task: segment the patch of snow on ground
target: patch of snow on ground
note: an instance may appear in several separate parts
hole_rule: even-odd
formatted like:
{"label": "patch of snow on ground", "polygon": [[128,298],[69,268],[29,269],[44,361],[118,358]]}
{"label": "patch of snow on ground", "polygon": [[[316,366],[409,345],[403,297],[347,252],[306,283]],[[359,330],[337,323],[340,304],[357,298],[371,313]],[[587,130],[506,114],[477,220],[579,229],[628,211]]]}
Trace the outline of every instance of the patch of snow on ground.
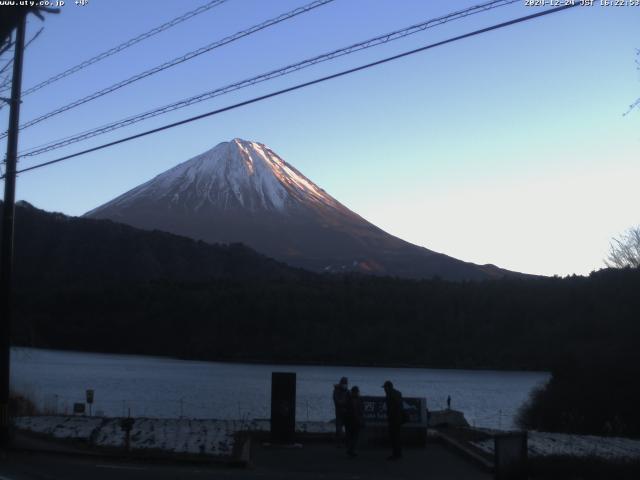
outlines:
{"label": "patch of snow on ground", "polygon": [[[136,418],[130,433],[130,449],[135,450],[156,450],[168,452],[217,456],[232,456],[236,433],[243,431],[269,431],[271,422],[267,419],[241,420]],[[117,448],[125,448],[126,436],[121,426],[122,418],[107,418],[72,416],[36,416],[15,418],[15,425],[18,429],[51,436],[55,438],[81,440],[98,447]],[[335,425],[328,422],[309,421],[296,423],[297,432],[314,433],[331,433],[335,431]]]}
{"label": "patch of snow on ground", "polygon": [[233,450],[235,429],[231,428],[228,421],[220,420],[161,419],[138,419],[134,424],[131,434],[131,449],[154,449],[178,453],[201,454],[220,456],[230,456]]}
{"label": "patch of snow on ground", "polygon": [[36,433],[49,435],[61,439],[88,439],[95,430],[100,427],[103,421],[101,418],[91,417],[55,416],[38,416],[34,417],[20,417],[15,419],[15,425],[18,429],[30,431]]}
{"label": "patch of snow on ground", "polygon": [[[130,434],[130,449],[135,450],[157,450],[177,453],[200,454],[216,456],[231,456],[235,440],[234,436],[245,424],[228,420],[155,419],[141,418],[134,421]],[[55,438],[81,440],[98,447],[125,448],[126,436],[121,426],[121,418],[106,419],[94,417],[36,416],[15,418],[15,425],[18,429],[51,436]]]}
{"label": "patch of snow on ground", "polygon": [[121,427],[119,419],[111,419],[113,420],[106,421],[99,430],[94,435],[94,444],[98,446],[115,448],[124,447],[125,443],[125,434]]}
{"label": "patch of snow on ground", "polygon": [[[335,422],[311,421],[300,421],[296,423],[296,432],[301,433],[324,434],[330,434],[335,433]],[[262,431],[266,432],[270,431],[270,419],[255,419],[247,422],[241,428],[241,430],[258,431]]]}
{"label": "patch of snow on ground", "polygon": [[[530,456],[537,457],[555,455],[563,455],[583,457],[592,456],[605,459],[640,459],[640,440],[615,437],[605,437],[530,431],[528,435],[528,452]],[[474,445],[490,454],[494,454],[494,439],[490,439],[478,442],[473,442]]]}

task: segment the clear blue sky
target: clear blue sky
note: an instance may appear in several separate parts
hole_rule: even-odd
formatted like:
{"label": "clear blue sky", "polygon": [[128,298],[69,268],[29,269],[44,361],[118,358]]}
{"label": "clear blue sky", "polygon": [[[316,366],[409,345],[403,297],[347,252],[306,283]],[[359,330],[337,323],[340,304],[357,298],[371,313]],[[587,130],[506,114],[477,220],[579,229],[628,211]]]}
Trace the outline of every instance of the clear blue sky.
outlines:
{"label": "clear blue sky", "polygon": [[[640,111],[622,115],[640,93],[640,75],[634,62],[640,43],[640,7],[600,7],[580,7],[452,44],[362,72],[20,176],[16,196],[44,209],[79,215],[220,142],[236,137],[265,143],[349,208],[396,236],[464,260],[546,275],[585,274],[602,266],[611,237],[640,222],[640,128]],[[332,3],[178,66],[28,129],[20,137],[21,150],[267,71],[305,58],[479,3],[475,1],[337,0]],[[307,3],[303,0],[231,0],[227,3],[25,98],[21,118],[25,121],[193,49]],[[24,88],[202,4],[206,0],[91,0],[82,8],[68,0],[60,15],[47,17],[43,34],[25,52]],[[194,106],[64,149],[23,162],[22,167],[242,100],[539,10],[520,3],[459,21]],[[28,37],[42,25],[36,18],[29,19]],[[3,127],[7,121],[7,108],[0,112]]]}

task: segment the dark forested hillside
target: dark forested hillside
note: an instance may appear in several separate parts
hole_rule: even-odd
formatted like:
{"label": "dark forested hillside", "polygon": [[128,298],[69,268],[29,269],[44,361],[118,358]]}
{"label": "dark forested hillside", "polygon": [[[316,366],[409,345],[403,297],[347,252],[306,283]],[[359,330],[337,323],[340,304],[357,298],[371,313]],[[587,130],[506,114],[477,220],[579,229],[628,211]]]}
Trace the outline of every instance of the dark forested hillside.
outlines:
{"label": "dark forested hillside", "polygon": [[608,352],[634,351],[640,330],[636,317],[640,309],[631,283],[640,281],[639,271],[605,272],[585,278],[490,282],[461,284],[432,281],[412,282],[373,277],[312,277],[303,281],[282,279],[269,281],[220,279],[203,283],[156,282],[125,289],[114,287],[103,289],[54,289],[23,291],[18,298],[19,342],[48,347],[162,354],[207,359],[396,364],[416,364],[449,367],[549,368],[567,356],[598,356]]}
{"label": "dark forested hillside", "polygon": [[22,202],[16,207],[15,244],[15,278],[18,288],[94,288],[117,285],[121,286],[161,279],[200,281],[219,277],[230,278],[268,278],[282,276],[295,278],[305,272],[292,269],[239,244],[225,245],[212,245],[159,231],[150,232],[109,221],[71,217],[57,213],[49,213]]}
{"label": "dark forested hillside", "polygon": [[639,270],[603,270],[586,277],[550,278],[516,278],[476,282],[417,281],[359,275],[318,275],[289,268],[259,255],[242,246],[213,246],[158,232],[145,232],[106,221],[71,218],[22,207],[17,214],[16,274],[18,282],[14,328],[14,343],[42,347],[155,354],[204,359],[341,363],[547,369],[568,358],[596,358],[613,355],[634,355],[640,334]]}

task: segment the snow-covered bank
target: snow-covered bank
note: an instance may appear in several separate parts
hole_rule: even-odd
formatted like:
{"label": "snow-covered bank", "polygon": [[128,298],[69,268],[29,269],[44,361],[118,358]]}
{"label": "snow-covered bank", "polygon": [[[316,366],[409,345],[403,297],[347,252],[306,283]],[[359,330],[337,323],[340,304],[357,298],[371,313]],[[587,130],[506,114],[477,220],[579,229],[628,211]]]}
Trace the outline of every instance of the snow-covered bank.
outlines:
{"label": "snow-covered bank", "polygon": [[[199,454],[220,457],[232,456],[235,441],[235,433],[241,430],[245,425],[238,421],[228,420],[153,419],[134,419],[130,434],[130,450],[156,450],[174,453]],[[108,418],[59,416],[18,417],[14,422],[18,429],[48,436],[58,439],[85,441],[88,445],[98,447],[124,448],[126,444],[126,434],[122,427],[120,418]]]}
{"label": "snow-covered bank", "polygon": [[[640,459],[640,440],[615,437],[602,437],[587,435],[577,435],[530,431],[528,435],[528,452],[530,457],[540,457],[556,455],[561,455],[581,457],[594,457],[609,460],[627,460]],[[479,448],[493,455],[494,451],[494,443],[493,438],[471,443]]]}
{"label": "snow-covered bank", "polygon": [[[237,433],[244,431],[269,431],[269,420],[240,420],[135,418],[130,433],[130,450],[159,451],[180,454],[192,454],[219,457],[231,457],[234,453]],[[91,446],[113,448],[126,448],[126,434],[121,425],[123,419],[73,416],[36,416],[15,418],[16,429],[47,436],[57,439],[82,441]],[[335,428],[333,424],[322,422],[299,422],[296,427],[299,432],[314,433],[331,433]]]}

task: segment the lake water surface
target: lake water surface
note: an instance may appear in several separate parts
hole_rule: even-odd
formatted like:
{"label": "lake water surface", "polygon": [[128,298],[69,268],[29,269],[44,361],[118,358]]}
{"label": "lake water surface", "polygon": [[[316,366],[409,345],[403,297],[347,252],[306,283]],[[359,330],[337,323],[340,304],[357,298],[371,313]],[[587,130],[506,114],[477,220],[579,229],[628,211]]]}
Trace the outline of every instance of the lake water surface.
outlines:
{"label": "lake water surface", "polygon": [[428,409],[443,409],[448,395],[452,397],[452,408],[463,411],[470,424],[498,428],[512,428],[514,415],[533,389],[547,381],[550,374],[543,372],[523,372],[402,368],[279,365],[188,361],[157,357],[72,352],[13,347],[11,356],[12,366],[12,389],[28,394],[42,408],[59,413],[71,413],[74,402],[84,402],[86,389],[93,389],[95,393],[93,412],[111,416],[121,416],[129,413],[133,416],[209,418],[269,418],[271,371],[295,372],[297,376],[297,420],[328,420],[333,418],[332,389],[341,376],[347,376],[351,385],[358,385],[363,395],[383,395],[382,384],[388,378],[406,396],[426,397]]}

